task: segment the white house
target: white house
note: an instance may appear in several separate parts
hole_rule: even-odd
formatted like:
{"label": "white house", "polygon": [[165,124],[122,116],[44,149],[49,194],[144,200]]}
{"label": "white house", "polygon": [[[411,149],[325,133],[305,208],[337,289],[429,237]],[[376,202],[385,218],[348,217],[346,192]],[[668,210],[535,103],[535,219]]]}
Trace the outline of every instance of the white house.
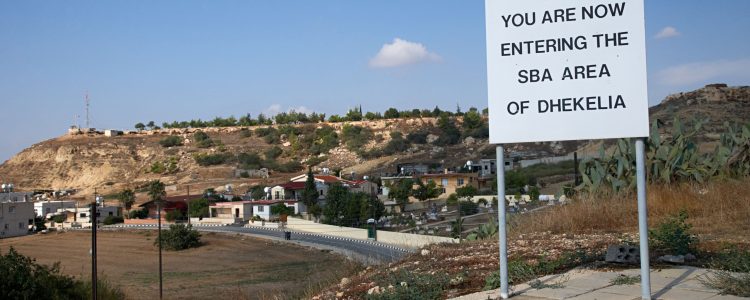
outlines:
{"label": "white house", "polygon": [[[91,208],[87,206],[86,207],[72,208],[65,208],[64,210],[66,213],[67,217],[65,222],[71,223],[75,222],[80,223],[91,223]],[[104,207],[96,207],[97,215],[97,223],[102,223],[106,217],[111,216],[121,216],[121,207],[117,206],[108,206]]]}
{"label": "white house", "polygon": [[257,216],[266,220],[270,220],[278,216],[276,216],[271,214],[271,207],[281,203],[285,205],[294,209],[294,214],[298,214],[306,212],[306,208],[304,204],[298,201],[294,200],[262,200],[258,201],[252,201],[252,212],[253,216]]}
{"label": "white house", "polygon": [[25,235],[28,233],[30,225],[33,225],[34,221],[34,206],[32,202],[20,201],[6,201],[4,202],[0,202],[0,238],[4,238]]}
{"label": "white house", "polygon": [[212,204],[209,208],[209,218],[230,219],[234,222],[241,221],[246,221],[253,217],[253,208],[252,201],[237,201],[235,202],[220,202]]}
{"label": "white house", "polygon": [[71,208],[75,208],[77,202],[69,200],[61,201],[46,201],[34,202],[34,211],[38,217],[42,217],[46,220],[49,215],[57,213],[58,210],[63,209]]}

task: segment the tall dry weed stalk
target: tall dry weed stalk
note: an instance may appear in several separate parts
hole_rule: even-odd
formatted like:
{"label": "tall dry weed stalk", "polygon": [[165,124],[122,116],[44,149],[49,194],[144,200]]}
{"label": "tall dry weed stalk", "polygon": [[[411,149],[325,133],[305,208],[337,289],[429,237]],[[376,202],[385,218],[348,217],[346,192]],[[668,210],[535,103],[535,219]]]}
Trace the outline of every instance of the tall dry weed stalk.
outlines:
{"label": "tall dry weed stalk", "polygon": [[[657,224],[667,217],[685,209],[689,216],[688,222],[692,224],[694,233],[711,238],[750,241],[750,177],[739,180],[721,180],[702,185],[689,184],[651,185],[647,189],[649,224]],[[637,232],[638,220],[637,201],[634,193],[601,197],[587,196],[573,200],[566,205],[552,208],[535,213],[512,216],[511,221],[511,232],[518,234],[534,232],[573,233],[602,233]]]}

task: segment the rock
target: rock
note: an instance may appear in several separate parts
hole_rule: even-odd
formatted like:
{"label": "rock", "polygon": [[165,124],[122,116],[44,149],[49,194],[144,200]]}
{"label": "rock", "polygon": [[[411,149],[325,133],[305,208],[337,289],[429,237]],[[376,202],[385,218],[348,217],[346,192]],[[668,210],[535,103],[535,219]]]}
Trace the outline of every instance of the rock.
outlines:
{"label": "rock", "polygon": [[345,277],[341,279],[340,286],[342,286],[342,287],[347,285],[352,282],[351,281],[350,279]]}
{"label": "rock", "polygon": [[380,294],[380,288],[379,286],[376,286],[371,288],[367,291],[368,296],[369,295],[376,294]]}
{"label": "rock", "polygon": [[659,262],[663,262],[675,264],[680,264],[685,262],[685,256],[681,255],[675,255],[677,256],[669,255],[665,255],[660,257],[656,260]]}
{"label": "rock", "polygon": [[476,139],[472,137],[468,137],[464,139],[464,144],[469,145],[474,144],[476,141]]}
{"label": "rock", "polygon": [[421,255],[424,256],[426,256],[430,254],[430,251],[426,249],[422,249],[421,251]]}
{"label": "rock", "polygon": [[698,258],[694,255],[689,253],[684,256],[685,261],[691,262],[689,261],[694,261]]}
{"label": "rock", "polygon": [[406,287],[409,285],[405,282],[401,282],[400,284],[402,287]]}
{"label": "rock", "polygon": [[342,298],[344,294],[343,292],[337,292],[336,295],[337,298]]}
{"label": "rock", "polygon": [[640,250],[638,247],[627,245],[612,245],[608,247],[607,252],[605,257],[605,261],[611,263],[638,264],[640,261]]}
{"label": "rock", "polygon": [[428,134],[426,138],[427,143],[431,144],[437,140],[438,138],[439,140],[439,136],[432,134]]}
{"label": "rock", "polygon": [[285,147],[290,147],[291,145],[291,143],[289,142],[284,142],[282,145]]}

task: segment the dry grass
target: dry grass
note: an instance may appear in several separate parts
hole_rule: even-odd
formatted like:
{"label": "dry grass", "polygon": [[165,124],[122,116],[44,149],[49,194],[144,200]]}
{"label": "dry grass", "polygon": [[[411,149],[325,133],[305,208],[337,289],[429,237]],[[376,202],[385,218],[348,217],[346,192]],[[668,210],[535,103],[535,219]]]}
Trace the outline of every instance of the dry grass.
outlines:
{"label": "dry grass", "polygon": [[[651,227],[667,217],[685,209],[689,216],[688,222],[693,225],[693,232],[699,235],[702,241],[715,240],[746,242],[750,240],[750,179],[715,181],[703,186],[688,184],[683,184],[668,186],[649,186],[647,191],[649,223]],[[605,232],[614,233],[637,232],[638,220],[637,202],[635,194],[597,198],[589,197],[577,199],[566,205],[531,214],[520,215],[511,219],[511,233],[524,234],[534,232],[571,233],[590,233]]]}

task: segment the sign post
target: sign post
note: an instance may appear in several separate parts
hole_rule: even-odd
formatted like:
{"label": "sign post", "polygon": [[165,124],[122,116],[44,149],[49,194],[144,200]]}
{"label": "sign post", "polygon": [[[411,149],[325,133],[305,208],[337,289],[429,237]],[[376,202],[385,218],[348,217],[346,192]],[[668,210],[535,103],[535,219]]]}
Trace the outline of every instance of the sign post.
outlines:
{"label": "sign post", "polygon": [[636,138],[637,173],[643,299],[650,299],[644,160],[644,138],[649,135],[644,13],[644,0],[485,0],[486,17],[487,66],[490,136],[490,143],[497,145],[498,201],[500,252],[501,298],[509,297],[508,288],[503,144],[548,141],[624,138]]}

